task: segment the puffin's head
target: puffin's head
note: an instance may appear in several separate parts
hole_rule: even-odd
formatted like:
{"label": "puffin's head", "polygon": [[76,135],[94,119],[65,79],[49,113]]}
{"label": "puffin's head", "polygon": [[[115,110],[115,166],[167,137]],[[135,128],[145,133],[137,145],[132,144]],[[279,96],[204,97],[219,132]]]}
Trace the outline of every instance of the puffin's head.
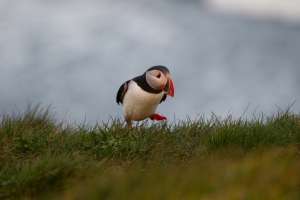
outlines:
{"label": "puffin's head", "polygon": [[154,66],[150,68],[145,72],[146,74],[146,79],[148,83],[153,89],[160,90],[162,89],[165,93],[166,94],[173,97],[174,95],[174,88],[172,80],[170,76],[169,70],[164,66],[158,65],[159,66]]}

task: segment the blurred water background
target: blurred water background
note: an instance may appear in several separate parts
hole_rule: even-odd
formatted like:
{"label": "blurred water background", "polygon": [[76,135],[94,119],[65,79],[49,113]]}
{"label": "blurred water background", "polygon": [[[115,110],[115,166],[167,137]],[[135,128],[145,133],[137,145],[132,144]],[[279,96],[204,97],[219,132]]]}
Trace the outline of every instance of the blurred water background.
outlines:
{"label": "blurred water background", "polygon": [[153,0],[149,1],[127,0],[90,0],[82,1],[60,0],[1,0],[0,6],[0,113],[22,112],[28,103],[41,103],[45,107],[51,104],[58,118],[71,121],[95,123],[108,120],[109,116],[122,117],[121,107],[116,104],[115,97],[120,85],[125,81],[143,73],[150,67],[158,64],[167,66],[170,70],[175,88],[175,97],[168,99],[158,107],[158,112],[171,120],[185,120],[187,116],[194,120],[199,114],[209,117],[213,112],[217,115],[226,116],[230,113],[239,118],[248,106],[244,116],[250,118],[255,114],[277,112],[278,108],[284,109],[293,103],[291,110],[296,112],[300,111],[300,2],[295,0],[259,1],[213,0],[198,1],[194,0]]}

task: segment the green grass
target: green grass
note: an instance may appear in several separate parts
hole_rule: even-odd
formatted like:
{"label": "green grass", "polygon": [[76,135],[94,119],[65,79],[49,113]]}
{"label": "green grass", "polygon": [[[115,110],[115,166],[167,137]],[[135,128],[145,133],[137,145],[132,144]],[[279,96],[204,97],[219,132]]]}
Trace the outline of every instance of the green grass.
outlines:
{"label": "green grass", "polygon": [[124,123],[123,119],[115,118],[103,123],[92,126],[85,124],[66,123],[58,121],[51,113],[51,108],[42,109],[39,105],[29,106],[23,113],[15,114],[2,113],[0,124],[0,199],[153,199],[300,199],[300,114],[291,112],[289,106],[285,111],[279,110],[276,114],[265,115],[261,114],[258,118],[248,119],[242,118],[234,119],[232,115],[223,118],[213,115],[210,119],[200,115],[196,120],[188,119],[171,123],[153,123],[147,120],[137,124],[138,130],[128,128]]}

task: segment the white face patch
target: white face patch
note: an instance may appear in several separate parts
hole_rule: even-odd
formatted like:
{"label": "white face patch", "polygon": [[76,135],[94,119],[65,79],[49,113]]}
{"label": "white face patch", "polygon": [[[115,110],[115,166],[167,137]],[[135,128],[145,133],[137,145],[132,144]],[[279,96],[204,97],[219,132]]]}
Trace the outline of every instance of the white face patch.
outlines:
{"label": "white face patch", "polygon": [[167,81],[166,77],[165,76],[161,71],[157,70],[150,70],[152,71],[147,71],[146,74],[146,79],[148,83],[152,88],[157,90],[162,89],[165,85]]}

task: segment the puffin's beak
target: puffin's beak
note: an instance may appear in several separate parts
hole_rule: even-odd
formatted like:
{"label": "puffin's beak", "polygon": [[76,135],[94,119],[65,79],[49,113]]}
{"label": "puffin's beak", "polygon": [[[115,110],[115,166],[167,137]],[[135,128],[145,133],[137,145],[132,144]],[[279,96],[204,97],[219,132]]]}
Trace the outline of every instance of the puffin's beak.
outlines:
{"label": "puffin's beak", "polygon": [[166,83],[164,88],[163,89],[163,90],[165,93],[166,94],[173,97],[174,95],[174,88],[173,83],[171,77],[167,75],[167,83]]}

